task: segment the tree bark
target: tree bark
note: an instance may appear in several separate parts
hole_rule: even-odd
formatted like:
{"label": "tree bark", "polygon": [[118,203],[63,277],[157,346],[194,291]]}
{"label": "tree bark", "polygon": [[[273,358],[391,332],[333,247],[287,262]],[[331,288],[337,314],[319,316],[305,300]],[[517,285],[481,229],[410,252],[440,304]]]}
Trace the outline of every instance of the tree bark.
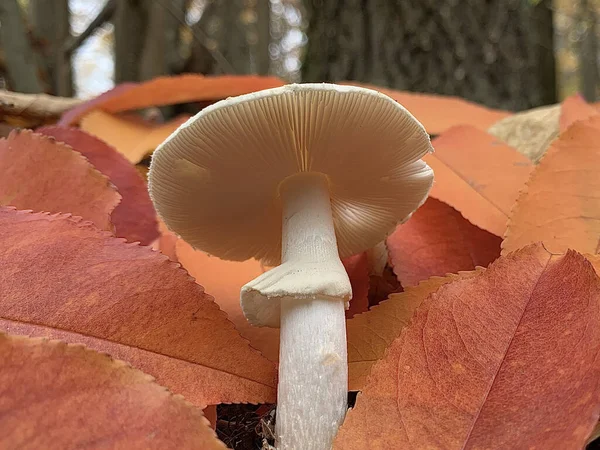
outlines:
{"label": "tree bark", "polygon": [[63,47],[70,37],[70,18],[68,0],[54,0],[50,2],[46,0],[29,0],[29,11],[30,23],[33,28],[33,33],[39,48],[41,65],[44,69],[45,81],[48,87],[47,91],[62,96],[73,96],[73,91],[72,75],[70,55],[63,51]]}
{"label": "tree bark", "polygon": [[592,102],[596,101],[599,78],[597,60],[598,54],[597,29],[597,15],[593,5],[590,5],[588,0],[580,0],[580,13],[581,23],[585,29],[582,40],[580,41],[579,56],[580,86],[580,91],[583,96],[588,102]]}
{"label": "tree bark", "polygon": [[140,61],[143,50],[147,21],[146,10],[143,0],[118,0],[114,19],[115,65],[115,83],[132,82],[139,81],[140,77],[139,73]]}
{"label": "tree bark", "polygon": [[9,85],[12,90],[27,93],[38,93],[43,92],[43,85],[39,78],[40,74],[36,62],[36,57],[31,45],[20,6],[16,0],[2,0],[0,3],[0,42],[2,42],[6,63],[6,69]]}
{"label": "tree bark", "polygon": [[550,1],[546,0],[533,4],[519,0],[307,0],[306,4],[309,14],[308,43],[302,72],[303,82],[353,80],[400,89],[460,96],[489,106],[515,110],[522,110],[556,101],[555,75],[552,39],[552,12],[549,8]]}

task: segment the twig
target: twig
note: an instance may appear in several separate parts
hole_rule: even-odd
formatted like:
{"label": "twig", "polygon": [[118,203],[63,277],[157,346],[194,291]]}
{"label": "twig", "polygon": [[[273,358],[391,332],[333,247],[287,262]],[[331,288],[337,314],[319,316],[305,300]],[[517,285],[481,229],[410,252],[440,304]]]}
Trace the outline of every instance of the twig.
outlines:
{"label": "twig", "polygon": [[58,97],[45,94],[29,94],[17,93],[4,90],[0,90],[0,117],[5,115],[10,116],[17,116],[41,119],[53,119],[59,117],[66,111],[82,103],[83,100],[74,98]]}
{"label": "twig", "polygon": [[[207,50],[220,67],[223,73],[235,74],[235,70],[233,67],[219,50],[211,48],[207,43],[209,39],[202,31],[189,27],[193,39]],[[157,0],[160,5],[165,9],[178,21],[184,26],[188,26],[184,19],[181,18],[179,14],[171,8],[171,4],[167,1],[166,4],[161,0]]]}
{"label": "twig", "polygon": [[80,34],[68,40],[63,46],[62,50],[65,55],[69,55],[82,45],[85,40],[93,34],[95,30],[111,19],[116,10],[116,0],[108,0],[103,8],[84,31]]}

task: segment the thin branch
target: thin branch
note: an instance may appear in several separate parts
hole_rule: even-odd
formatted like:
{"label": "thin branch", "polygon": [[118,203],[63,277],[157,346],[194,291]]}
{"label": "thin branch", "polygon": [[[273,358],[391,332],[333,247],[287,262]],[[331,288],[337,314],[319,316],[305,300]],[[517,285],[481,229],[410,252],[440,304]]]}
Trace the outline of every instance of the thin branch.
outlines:
{"label": "thin branch", "polygon": [[82,103],[83,100],[74,98],[58,97],[45,94],[26,94],[13,92],[5,90],[0,90],[0,117],[4,115],[43,119],[52,119],[60,117],[66,111]]}
{"label": "thin branch", "polygon": [[77,36],[75,36],[67,41],[63,47],[62,51],[67,56],[71,54],[81,46],[85,40],[91,36],[98,28],[111,19],[116,10],[116,0],[108,0],[104,7],[83,32]]}
{"label": "thin branch", "polygon": [[[191,34],[193,39],[207,50],[224,73],[228,73],[235,74],[235,70],[233,67],[219,50],[211,48],[208,44],[209,38],[200,30],[190,27]],[[188,26],[184,19],[175,11],[171,8],[171,4],[167,1],[166,4],[161,0],[157,0],[160,5],[165,9],[177,20],[184,26]]]}

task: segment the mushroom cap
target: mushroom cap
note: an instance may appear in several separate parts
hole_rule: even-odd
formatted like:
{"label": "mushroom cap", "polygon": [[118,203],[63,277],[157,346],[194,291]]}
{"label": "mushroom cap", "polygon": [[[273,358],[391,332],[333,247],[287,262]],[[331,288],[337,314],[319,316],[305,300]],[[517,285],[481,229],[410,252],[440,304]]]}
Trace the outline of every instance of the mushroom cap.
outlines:
{"label": "mushroom cap", "polygon": [[401,105],[390,97],[371,89],[322,83],[293,84],[226,99],[205,108],[178,128],[154,151],[149,172],[149,191],[159,215],[168,227],[194,247],[223,259],[234,260],[258,259],[269,265],[279,264],[281,257],[282,207],[278,187],[288,177],[301,172],[320,172],[328,177],[333,218],[340,256],[344,257],[364,251],[380,242],[424,202],[433,183],[433,172],[420,158],[433,150],[429,136],[422,125]]}

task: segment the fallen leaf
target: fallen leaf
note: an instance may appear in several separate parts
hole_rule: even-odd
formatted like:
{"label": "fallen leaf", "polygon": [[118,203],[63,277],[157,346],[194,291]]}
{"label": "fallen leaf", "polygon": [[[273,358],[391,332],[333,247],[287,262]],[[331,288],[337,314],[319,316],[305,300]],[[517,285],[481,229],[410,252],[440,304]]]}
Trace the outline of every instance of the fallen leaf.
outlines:
{"label": "fallen leaf", "polygon": [[544,106],[521,112],[515,114],[507,117],[495,123],[488,129],[488,133],[496,137],[522,154],[537,164],[551,143],[559,135],[559,119],[561,115],[561,104],[556,105]]}
{"label": "fallen leaf", "polygon": [[[372,366],[383,357],[387,348],[408,324],[415,310],[428,295],[436,291],[440,286],[456,279],[459,275],[450,275],[446,277],[433,277],[413,287],[408,287],[404,292],[392,295],[387,299],[374,306],[367,312],[358,315],[347,321],[348,362],[349,366],[349,391],[357,391],[362,389]],[[462,276],[469,276],[477,272],[468,272]]]}
{"label": "fallen leaf", "polygon": [[457,210],[471,223],[498,236],[503,236],[510,212],[520,190],[526,182],[533,167],[531,161],[490,134],[470,126],[459,126],[451,129],[432,141],[435,153],[427,155],[423,158],[435,172],[435,180],[430,195],[448,204]]}
{"label": "fallen leaf", "polygon": [[[243,285],[262,274],[267,268],[263,267],[257,260],[253,259],[240,262],[223,260],[219,258],[194,249],[182,239],[178,239],[176,243],[176,256],[178,260],[191,276],[201,281],[208,294],[214,296],[221,309],[227,313],[228,317],[234,324],[242,336],[250,341],[251,345],[258,350],[271,361],[277,362],[279,354],[279,329],[273,328],[252,326],[245,317],[240,306],[240,292]],[[344,260],[346,269],[350,269],[349,273],[353,290],[353,298],[350,303],[355,302],[359,305],[355,310],[362,311],[368,309],[368,274],[366,264],[366,255]]]}
{"label": "fallen leaf", "polygon": [[0,384],[2,393],[0,407],[0,448],[54,449],[113,448],[142,449],[226,449],[225,445],[217,439],[200,410],[155,383],[151,377],[110,356],[89,350],[81,345],[68,345],[64,342],[18,336],[9,336],[0,332]]}
{"label": "fallen leaf", "polygon": [[529,244],[540,241],[553,253],[562,253],[569,248],[585,253],[596,254],[600,249],[600,195],[600,178],[597,171],[600,166],[600,115],[584,121],[576,122],[552,144],[544,157],[537,166],[525,188],[521,193],[516,203],[502,243],[502,254],[508,253]]}
{"label": "fallen leaf", "polygon": [[122,83],[103,93],[65,112],[57,123],[58,126],[70,126],[78,124],[80,117],[100,106],[111,98],[117,98],[130,89],[138,85],[138,83],[126,82],[127,83]]}
{"label": "fallen leaf", "polygon": [[458,97],[392,90],[387,88],[357,82],[345,81],[340,84],[359,86],[377,90],[399,102],[418,120],[422,123],[429,134],[438,135],[457,125],[469,124],[481,130],[485,130],[498,121],[513,114],[507,111],[491,109],[468,101]]}
{"label": "fallen leaf", "polygon": [[254,259],[240,262],[223,260],[219,258],[194,249],[185,241],[178,239],[176,243],[176,255],[178,260],[191,276],[202,282],[206,292],[214,297],[222,310],[226,312],[228,317],[235,325],[242,337],[249,340],[252,346],[270,360],[276,362],[278,358],[279,348],[279,330],[274,328],[252,326],[246,319],[241,309],[240,302],[240,291],[242,286],[263,273],[261,263]]}
{"label": "fallen leaf", "polygon": [[96,109],[111,113],[135,110],[156,106],[163,106],[190,102],[215,101],[252,92],[284,85],[283,81],[275,77],[248,75],[205,76],[198,74],[184,74],[176,76],[160,77],[124,88],[119,87],[119,93],[112,95],[104,94],[103,98],[88,106],[82,105],[64,115],[61,119],[61,125],[68,125],[78,123],[80,119],[90,111]]}
{"label": "fallen leaf", "polygon": [[149,245],[158,235],[156,213],[149,196],[146,184],[135,168],[120,154],[104,142],[77,128],[49,126],[37,129],[35,132],[53,137],[69,145],[82,154],[115,185],[122,197],[121,201],[111,215],[111,219],[116,229],[116,236],[123,237],[132,242],[138,241],[143,245]]}
{"label": "fallen leaf", "polygon": [[500,256],[500,238],[471,224],[458,211],[434,198],[429,198],[412,216],[407,222],[399,226],[386,240],[394,271],[404,287],[411,286],[432,276],[443,276],[449,273],[472,270],[477,266],[485,267]]}
{"label": "fallen leaf", "polygon": [[243,402],[260,403],[273,401],[276,373],[274,365],[248,346],[211,297],[177,264],[150,248],[128,243],[99,231],[90,224],[64,215],[34,214],[0,207],[0,259],[3,263],[0,269],[0,328],[14,334],[26,334],[83,343],[93,349],[107,352],[156,377],[157,381],[174,392],[181,394],[200,407],[223,402]]}
{"label": "fallen leaf", "polygon": [[553,256],[540,245],[534,245],[500,259],[479,274],[446,284],[424,301],[401,336],[392,343],[385,356],[373,369],[362,392],[339,432],[335,445],[337,449],[441,448],[446,449],[533,448],[582,449],[600,414],[600,280],[584,257],[572,251],[563,256]]}
{"label": "fallen leaf", "polygon": [[165,255],[171,260],[175,262],[179,262],[176,253],[176,244],[178,237],[167,228],[163,221],[159,218],[158,218],[159,231],[160,235],[152,244],[152,248],[159,251]]}
{"label": "fallen leaf", "polygon": [[560,131],[561,133],[567,130],[575,122],[588,119],[599,114],[599,111],[592,105],[587,103],[583,97],[579,94],[575,94],[570,96],[563,101],[561,106],[560,125]]}
{"label": "fallen leaf", "polygon": [[108,178],[98,171],[81,155],[68,146],[57,142],[52,138],[37,134],[29,130],[15,130],[10,133],[8,138],[0,140],[0,205],[9,205],[24,209],[56,213],[67,212],[93,222],[98,227],[104,230],[113,230],[110,219],[110,214],[119,203],[121,197]]}
{"label": "fallen leaf", "polygon": [[94,110],[82,117],[80,125],[81,129],[97,137],[112,146],[132,164],[138,164],[146,155],[150,153],[184,122],[190,117],[186,115],[177,117],[163,124],[157,124],[137,119],[122,117],[98,110]]}

